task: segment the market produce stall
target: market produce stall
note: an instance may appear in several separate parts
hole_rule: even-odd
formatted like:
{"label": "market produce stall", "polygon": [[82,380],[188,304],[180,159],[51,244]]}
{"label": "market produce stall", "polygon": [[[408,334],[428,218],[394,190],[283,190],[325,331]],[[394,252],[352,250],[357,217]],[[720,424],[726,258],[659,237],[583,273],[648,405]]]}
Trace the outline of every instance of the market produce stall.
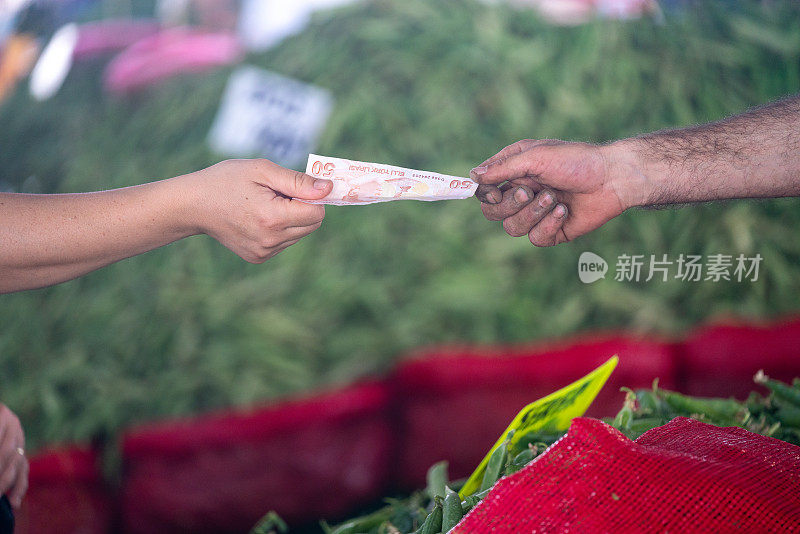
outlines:
{"label": "market produce stall", "polygon": [[[404,500],[394,500],[378,511],[327,529],[328,534],[381,533],[421,534],[510,532],[700,532],[769,531],[792,532],[800,526],[800,378],[791,385],[770,379],[760,370],[754,380],[771,390],[766,398],[754,392],[745,402],[728,399],[691,397],[653,386],[652,390],[627,390],[624,406],[613,420],[605,422],[589,418],[574,418],[567,433],[551,429],[527,433],[521,440],[513,430],[491,451],[479,486],[449,479],[446,462],[434,465],[428,473],[428,487]],[[270,515],[253,530],[263,532],[280,524]]]}
{"label": "market produce stall", "polygon": [[[0,484],[0,520],[16,506],[17,534],[321,534],[416,534],[553,531],[608,532],[800,531],[800,380],[800,261],[798,200],[800,181],[793,181],[800,107],[800,88],[800,5],[792,0],[717,2],[668,0],[83,0],[0,0],[0,437]],[[490,172],[485,157],[523,152],[508,176]],[[600,226],[564,227],[611,204]],[[114,253],[100,260],[72,255],[89,243]],[[552,240],[534,232],[535,221],[560,221]],[[668,178],[660,195],[646,188],[653,174]],[[707,202],[684,209],[636,210],[685,202]],[[744,190],[721,194],[733,173]],[[70,204],[109,195],[112,203]],[[162,195],[137,197],[129,192],[156,189]],[[613,169],[630,180],[605,182]],[[514,216],[499,209],[527,202]],[[637,162],[646,172],[621,173]],[[773,179],[785,188],[758,189]],[[720,195],[690,196],[708,188]],[[492,205],[487,190],[504,198]]]}
{"label": "market produce stall", "polygon": [[[457,492],[497,440],[523,405],[566,386],[616,353],[620,362],[596,394],[578,428],[616,445],[608,454],[634,454],[642,436],[662,436],[660,428],[681,417],[715,425],[712,429],[687,423],[669,427],[681,436],[700,428],[705,446],[731,436],[720,428],[736,426],[751,434],[732,434],[745,444],[755,439],[766,459],[778,443],[798,443],[797,394],[799,375],[800,321],[786,320],[767,325],[723,324],[702,327],[684,340],[646,341],[635,335],[601,334],[514,347],[435,347],[417,351],[383,379],[269,406],[139,426],[127,430],[122,452],[124,467],[119,492],[100,472],[101,449],[84,447],[43,454],[32,459],[32,487],[19,519],[20,533],[64,532],[64,525],[78,524],[94,533],[107,532],[115,516],[128,532],[246,532],[271,510],[278,512],[263,523],[314,526],[320,518],[336,526],[357,509],[377,504],[380,509],[363,520],[373,530],[388,522],[408,533],[421,526],[436,504],[422,488],[434,478]],[[465,516],[502,476],[523,470],[534,477],[544,451],[567,433],[568,421],[559,430],[547,429],[519,435],[494,461],[489,475],[472,494],[457,499]],[[719,358],[763,362],[766,372],[753,381],[758,365],[746,377],[728,380],[728,388],[739,395],[711,400],[697,391],[698,384],[716,384],[717,359],[705,358],[710,367],[686,366],[685,357],[710,344],[727,349]],[[772,479],[792,488],[798,472],[787,459],[785,473]],[[498,515],[494,508],[484,508],[480,520]],[[381,508],[383,497],[397,497],[390,508]],[[646,499],[648,489],[639,487],[636,499]],[[686,391],[689,383],[694,389],[691,396],[675,392]],[[774,452],[795,450],[781,445]],[[442,507],[450,495],[443,490]],[[637,389],[620,392],[626,384]],[[753,434],[770,437],[761,442]]]}

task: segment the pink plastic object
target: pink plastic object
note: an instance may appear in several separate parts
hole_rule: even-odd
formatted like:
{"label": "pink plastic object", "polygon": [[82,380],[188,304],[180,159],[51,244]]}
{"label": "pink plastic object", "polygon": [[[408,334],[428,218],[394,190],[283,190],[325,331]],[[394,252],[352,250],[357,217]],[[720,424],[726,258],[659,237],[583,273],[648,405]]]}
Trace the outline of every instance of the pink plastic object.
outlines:
{"label": "pink plastic object", "polygon": [[200,72],[236,62],[242,57],[243,51],[234,35],[227,33],[207,33],[180,28],[165,31],[142,39],[126,49],[110,62],[105,73],[105,84],[107,89],[114,93],[124,93],[144,88],[183,73]]}
{"label": "pink plastic object", "polygon": [[156,21],[148,19],[135,20],[127,19],[120,19],[116,20],[106,20],[84,24],[79,27],[79,37],[72,57],[77,60],[94,58],[112,52],[121,50],[147,37],[155,34],[159,31],[160,27]]}

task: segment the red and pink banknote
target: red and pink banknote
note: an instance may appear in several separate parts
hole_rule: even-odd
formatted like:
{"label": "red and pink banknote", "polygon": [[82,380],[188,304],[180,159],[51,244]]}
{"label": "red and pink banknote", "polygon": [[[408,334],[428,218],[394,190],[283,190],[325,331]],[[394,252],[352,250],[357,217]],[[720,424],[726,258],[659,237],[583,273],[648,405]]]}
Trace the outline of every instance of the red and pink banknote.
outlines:
{"label": "red and pink banknote", "polygon": [[478,184],[471,179],[374,163],[356,161],[310,154],[305,172],[312,176],[332,180],[334,185],[331,193],[321,200],[308,202],[318,204],[347,205],[360,205],[404,199],[428,201],[463,199],[471,197],[475,194]]}

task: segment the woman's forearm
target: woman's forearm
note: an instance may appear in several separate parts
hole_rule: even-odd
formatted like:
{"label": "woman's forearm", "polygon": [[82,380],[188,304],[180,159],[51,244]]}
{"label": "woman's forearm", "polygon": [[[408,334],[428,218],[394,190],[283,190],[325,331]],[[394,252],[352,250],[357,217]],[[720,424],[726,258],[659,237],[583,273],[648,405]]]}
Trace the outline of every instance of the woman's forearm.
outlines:
{"label": "woman's forearm", "polygon": [[324,207],[300,201],[321,199],[332,190],[332,182],[287,169],[266,160],[228,160],[193,173],[147,184],[102,192],[54,195],[36,195],[0,193],[0,293],[43,287],[71,279],[114,262],[157,248],[190,235],[203,233],[209,235],[248,262],[262,263],[318,228],[324,217]]}
{"label": "woman's forearm", "polygon": [[0,293],[42,287],[68,280],[128,257],[154,249],[197,232],[189,223],[191,219],[186,207],[187,189],[183,184],[185,176],[121,189],[90,193],[47,195],[0,193]]}

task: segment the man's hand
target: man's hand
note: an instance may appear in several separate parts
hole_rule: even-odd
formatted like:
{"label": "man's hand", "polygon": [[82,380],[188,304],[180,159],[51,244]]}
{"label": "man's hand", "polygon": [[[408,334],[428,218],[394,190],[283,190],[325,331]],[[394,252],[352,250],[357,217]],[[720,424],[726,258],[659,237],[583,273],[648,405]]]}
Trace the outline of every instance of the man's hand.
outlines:
{"label": "man's hand", "polygon": [[28,462],[24,454],[25,440],[23,431],[18,418],[9,408],[4,405],[0,404],[0,494],[6,494],[13,508],[19,508],[28,487]]}
{"label": "man's hand", "polygon": [[717,122],[675,130],[666,130],[618,141],[603,146],[550,140],[537,141],[527,140],[513,144],[472,170],[471,176],[481,184],[476,194],[481,201],[484,214],[491,220],[503,220],[504,229],[512,236],[527,235],[534,245],[549,246],[571,240],[599,227],[632,206],[657,206],[740,198],[774,198],[800,195],[800,95],[795,95]]}
{"label": "man's hand", "polygon": [[624,179],[623,166],[610,159],[605,147],[581,143],[571,143],[554,140],[523,140],[509,146],[471,171],[471,177],[480,183],[477,193],[484,215],[490,220],[502,220],[504,228],[509,235],[517,237],[527,235],[533,245],[550,246],[569,241],[599,227],[634,204],[635,192]]}
{"label": "man's hand", "polygon": [[327,195],[333,187],[330,180],[316,179],[303,173],[286,169],[266,160],[229,160],[183,177],[194,191],[193,196],[198,204],[198,210],[191,213],[197,231],[208,234],[248,262],[262,263],[320,227],[325,214],[324,206],[308,204],[296,199],[317,200]]}

